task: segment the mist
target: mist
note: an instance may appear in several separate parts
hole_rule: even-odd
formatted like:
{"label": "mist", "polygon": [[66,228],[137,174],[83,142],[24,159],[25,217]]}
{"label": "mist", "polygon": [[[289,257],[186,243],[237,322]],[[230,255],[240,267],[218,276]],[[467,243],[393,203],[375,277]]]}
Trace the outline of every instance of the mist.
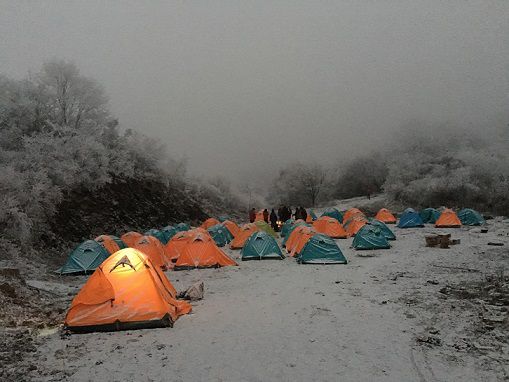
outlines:
{"label": "mist", "polygon": [[373,1],[303,2],[294,0],[275,2],[222,1],[218,2],[153,1],[149,2],[0,2],[0,73],[20,79],[54,57],[74,61],[84,75],[97,79],[105,87],[113,114],[118,117],[122,129],[133,129],[162,140],[173,157],[189,159],[189,173],[198,176],[222,175],[237,183],[270,181],[280,166],[296,161],[314,161],[330,165],[388,144],[403,126],[422,121],[423,125],[442,124],[461,128],[465,133],[499,131],[507,127],[509,119],[509,4],[505,1]]}

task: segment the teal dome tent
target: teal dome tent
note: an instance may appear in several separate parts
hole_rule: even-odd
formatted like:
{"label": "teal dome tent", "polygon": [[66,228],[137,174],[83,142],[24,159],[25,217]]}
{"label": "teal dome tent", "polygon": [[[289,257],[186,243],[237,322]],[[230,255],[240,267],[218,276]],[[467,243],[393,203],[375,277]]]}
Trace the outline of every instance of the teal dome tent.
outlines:
{"label": "teal dome tent", "polygon": [[248,239],[241,251],[241,260],[250,260],[254,259],[258,260],[267,259],[283,259],[284,257],[281,250],[278,245],[276,241],[272,236],[267,233],[263,231],[259,231],[253,233]]}

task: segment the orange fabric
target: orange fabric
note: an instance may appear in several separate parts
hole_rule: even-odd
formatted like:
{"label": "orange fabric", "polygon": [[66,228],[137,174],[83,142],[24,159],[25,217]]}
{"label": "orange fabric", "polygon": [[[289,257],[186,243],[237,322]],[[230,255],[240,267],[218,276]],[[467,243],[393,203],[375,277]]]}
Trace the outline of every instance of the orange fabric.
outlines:
{"label": "orange fabric", "polygon": [[292,231],[285,244],[285,246],[289,252],[290,252],[293,247],[295,246],[299,239],[302,232],[310,229],[310,227],[304,226],[298,226]]}
{"label": "orange fabric", "polygon": [[[176,300],[176,291],[164,274],[141,252],[132,248],[127,248],[117,252],[104,261],[89,279],[72,302],[65,320],[65,325],[73,327],[113,324],[118,321],[122,323],[160,320],[168,315],[174,323],[178,317],[191,311],[191,305],[184,301]],[[125,257],[130,265],[115,266]]]}
{"label": "orange fabric", "polygon": [[133,231],[125,233],[121,236],[121,240],[129,247],[132,247],[143,235],[140,233]]}
{"label": "orange fabric", "polygon": [[450,228],[457,228],[461,227],[461,222],[460,220],[454,211],[450,209],[445,209],[441,214],[435,224],[435,227]]}
{"label": "orange fabric", "polygon": [[202,228],[206,230],[211,227],[215,225],[220,224],[219,220],[218,220],[214,218],[209,218],[202,223],[201,228]]}
{"label": "orange fabric", "polygon": [[237,263],[226,255],[215,243],[211,237],[200,234],[198,234],[189,241],[184,247],[175,264],[175,268],[182,267],[205,267],[226,266],[237,265]]}
{"label": "orange fabric", "polygon": [[165,248],[161,242],[156,238],[152,236],[142,236],[132,247],[144,253],[151,261],[154,265],[163,268],[167,268],[170,262],[166,255]]}
{"label": "orange fabric", "polygon": [[165,247],[166,257],[171,261],[176,261],[182,252],[182,251],[185,246],[194,235],[189,231],[183,231],[185,232],[180,232],[173,236],[168,242]]}
{"label": "orange fabric", "polygon": [[292,247],[289,247],[287,242],[286,248],[287,252],[293,257],[297,254],[299,254],[302,250],[311,237],[312,237],[318,233],[312,228],[310,227],[303,227],[306,229],[300,230],[298,234],[297,232],[297,237]]}
{"label": "orange fabric", "polygon": [[106,235],[101,235],[97,237],[94,240],[104,246],[106,250],[110,253],[110,255],[121,249],[118,245],[110,236]]}
{"label": "orange fabric", "polygon": [[306,223],[312,223],[313,221],[313,220],[310,214],[308,212],[306,219]]}
{"label": "orange fabric", "polygon": [[235,222],[228,220],[227,220],[223,222],[223,224],[230,232],[234,237],[236,237],[240,229],[240,228]]}
{"label": "orange fabric", "polygon": [[348,234],[340,223],[334,218],[326,216],[322,216],[316,220],[313,224],[313,228],[318,232],[327,235],[332,238],[347,238]]}
{"label": "orange fabric", "polygon": [[347,226],[346,230],[349,236],[354,236],[363,226],[367,224],[367,221],[363,216],[359,215],[355,215],[352,219],[352,220]]}
{"label": "orange fabric", "polygon": [[383,208],[378,211],[378,212],[375,217],[375,219],[385,223],[390,224],[396,223],[396,218],[388,209],[384,208]]}
{"label": "orange fabric", "polygon": [[244,247],[245,243],[252,233],[253,233],[259,230],[258,229],[256,225],[252,224],[247,224],[243,226],[242,226],[239,231],[237,235],[234,239],[230,244],[230,248],[233,249],[240,249]]}
{"label": "orange fabric", "polygon": [[343,218],[343,222],[346,222],[356,215],[360,215],[364,216],[364,213],[358,209],[356,208],[352,208],[348,210],[347,210],[344,215]]}

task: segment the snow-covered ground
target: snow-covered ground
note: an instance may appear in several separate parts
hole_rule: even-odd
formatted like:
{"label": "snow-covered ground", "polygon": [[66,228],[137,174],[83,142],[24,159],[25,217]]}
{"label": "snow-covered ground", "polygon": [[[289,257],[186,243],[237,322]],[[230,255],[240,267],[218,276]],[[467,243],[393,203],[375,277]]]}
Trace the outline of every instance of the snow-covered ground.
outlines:
{"label": "snow-covered ground", "polygon": [[[166,273],[178,290],[204,279],[206,291],[204,300],[193,304],[193,314],[181,317],[173,328],[63,336],[58,333],[46,335],[32,360],[39,368],[30,376],[34,380],[108,381],[487,381],[504,380],[509,377],[508,318],[507,308],[486,301],[476,282],[484,283],[509,265],[509,221],[489,221],[489,233],[481,234],[478,228],[448,229],[461,243],[448,249],[426,248],[424,235],[438,231],[431,226],[420,229],[394,230],[398,238],[389,250],[356,252],[350,248],[351,239],[337,241],[349,261],[348,265],[298,265],[292,257],[284,260],[239,262],[239,267]],[[489,240],[506,243],[501,247],[487,246]],[[238,260],[239,252],[227,251]],[[461,291],[467,291],[473,295],[465,297]]]}

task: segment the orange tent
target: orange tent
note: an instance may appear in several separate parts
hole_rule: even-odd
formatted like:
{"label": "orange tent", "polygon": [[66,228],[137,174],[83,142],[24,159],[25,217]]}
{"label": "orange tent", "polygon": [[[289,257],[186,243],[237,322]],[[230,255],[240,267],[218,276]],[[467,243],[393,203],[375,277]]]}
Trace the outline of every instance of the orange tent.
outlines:
{"label": "orange tent", "polygon": [[300,230],[301,231],[297,233],[297,236],[293,244],[293,247],[289,247],[287,242],[286,248],[287,252],[293,257],[301,252],[304,247],[311,237],[312,237],[318,233],[312,228],[310,227],[304,227],[304,229]]}
{"label": "orange tent", "polygon": [[289,253],[292,250],[298,241],[302,232],[309,229],[310,227],[303,225],[299,226],[298,226],[294,229],[293,229],[285,243],[285,247]]}
{"label": "orange tent", "polygon": [[193,233],[189,231],[184,231],[178,233],[171,238],[165,246],[165,250],[166,256],[170,261],[175,262],[178,258],[182,252],[182,251],[185,246],[193,236]]}
{"label": "orange tent", "polygon": [[238,233],[235,237],[230,244],[230,248],[233,249],[239,249],[243,248],[244,245],[247,240],[251,235],[253,233],[257,231],[258,231],[258,227],[254,224],[249,223],[251,224],[246,224],[241,227],[240,228]]}
{"label": "orange tent", "polygon": [[228,220],[227,220],[222,223],[230,232],[234,237],[237,236],[238,232],[239,232],[240,228],[235,222]]}
{"label": "orange tent", "polygon": [[377,213],[375,217],[375,219],[387,224],[395,224],[397,219],[396,218],[388,209],[384,208],[381,208]]}
{"label": "orange tent", "polygon": [[351,218],[349,224],[345,224],[346,230],[349,236],[355,236],[360,229],[365,225],[368,223],[368,222],[364,216],[365,215],[359,215],[357,214]]}
{"label": "orange tent", "polygon": [[143,235],[140,233],[133,231],[125,233],[121,237],[121,239],[127,246],[132,247]]}
{"label": "orange tent", "polygon": [[326,216],[323,216],[314,221],[313,226],[316,231],[324,234],[332,238],[347,238],[348,234],[340,223],[334,218]]}
{"label": "orange tent", "polygon": [[435,224],[435,227],[440,228],[457,228],[461,227],[461,222],[460,220],[454,211],[450,209],[445,209],[441,214]]}
{"label": "orange tent", "polygon": [[364,216],[364,213],[358,209],[356,208],[352,208],[348,210],[347,210],[343,216],[343,222],[346,222],[356,215],[360,215]]}
{"label": "orange tent", "polygon": [[237,263],[229,257],[218,247],[210,236],[201,234],[198,234],[192,238],[191,238],[183,248],[182,251],[175,264],[175,270],[183,269],[198,268],[220,267],[224,266],[237,265]]}
{"label": "orange tent", "polygon": [[166,270],[170,264],[170,259],[166,255],[165,248],[161,242],[156,238],[152,236],[142,236],[132,247],[144,253],[151,261],[155,266],[158,266]]}
{"label": "orange tent", "polygon": [[171,327],[178,317],[191,311],[191,305],[184,301],[176,300],[176,291],[163,272],[151,262],[149,258],[139,251],[132,248],[127,248],[119,251],[104,261],[95,271],[73,300],[66,316],[65,323],[66,328],[76,332],[128,329],[147,327]]}
{"label": "orange tent", "polygon": [[202,223],[201,228],[202,228],[206,230],[211,227],[215,225],[220,224],[219,220],[218,220],[214,218],[209,218]]}
{"label": "orange tent", "polygon": [[120,248],[118,244],[108,235],[101,235],[97,237],[94,240],[104,246],[104,248],[108,251],[110,255],[120,250]]}

